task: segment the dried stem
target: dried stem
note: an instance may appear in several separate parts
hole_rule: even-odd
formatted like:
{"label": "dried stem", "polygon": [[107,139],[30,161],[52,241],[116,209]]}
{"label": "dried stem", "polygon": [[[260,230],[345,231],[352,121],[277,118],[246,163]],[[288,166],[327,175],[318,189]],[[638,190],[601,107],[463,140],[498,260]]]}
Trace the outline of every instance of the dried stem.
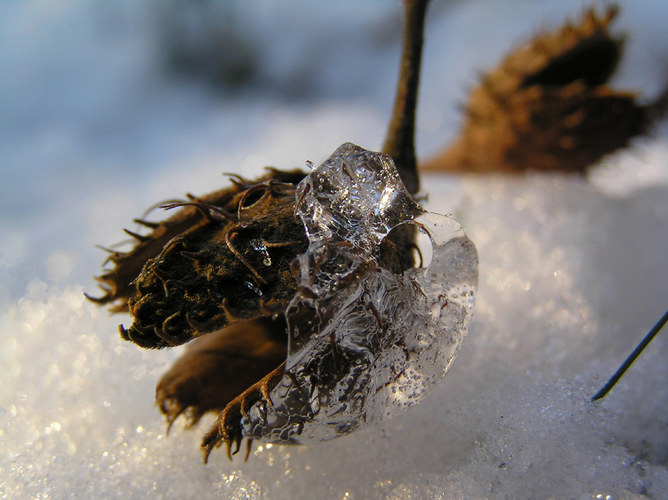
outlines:
{"label": "dried stem", "polygon": [[411,193],[417,192],[419,188],[419,183],[414,143],[415,127],[415,113],[417,101],[423,39],[424,23],[428,0],[403,0],[405,13],[403,37],[403,44],[397,88],[392,116],[383,148],[383,152],[389,154],[394,160],[403,181]]}
{"label": "dried stem", "polygon": [[615,373],[598,393],[591,398],[591,401],[595,401],[604,397],[614,386],[644,349],[659,332],[668,321],[668,310],[658,322],[643,339]]}

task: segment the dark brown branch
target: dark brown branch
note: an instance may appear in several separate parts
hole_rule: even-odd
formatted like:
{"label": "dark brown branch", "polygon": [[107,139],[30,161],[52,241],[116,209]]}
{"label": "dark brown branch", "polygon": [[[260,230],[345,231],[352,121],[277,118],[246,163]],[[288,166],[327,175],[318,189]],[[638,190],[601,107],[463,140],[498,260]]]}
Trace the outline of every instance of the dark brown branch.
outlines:
{"label": "dark brown branch", "polygon": [[402,50],[397,88],[392,116],[382,151],[393,157],[403,181],[411,193],[417,192],[419,188],[419,183],[414,143],[415,127],[415,113],[417,101],[423,39],[424,23],[428,0],[404,0],[405,13]]}

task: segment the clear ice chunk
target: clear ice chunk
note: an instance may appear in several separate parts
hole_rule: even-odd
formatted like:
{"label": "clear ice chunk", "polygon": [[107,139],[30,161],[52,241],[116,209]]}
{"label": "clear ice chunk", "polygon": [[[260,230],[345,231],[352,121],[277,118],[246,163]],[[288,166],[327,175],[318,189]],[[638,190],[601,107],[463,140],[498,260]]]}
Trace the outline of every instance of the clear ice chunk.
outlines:
{"label": "clear ice chunk", "polygon": [[[289,339],[285,376],[270,393],[271,404],[261,400],[254,404],[242,422],[243,434],[249,438],[278,443],[302,443],[331,439],[377,421],[421,400],[429,389],[445,375],[459,350],[471,317],[477,284],[477,254],[473,244],[453,219],[426,211],[419,206],[405,188],[390,156],[345,143],[302,181],[297,191],[296,213],[302,220],[310,242],[307,251],[298,258],[298,291],[286,311]],[[400,224],[411,224],[430,237],[433,257],[427,267],[413,268],[397,274],[383,267],[379,261],[381,241]]]}

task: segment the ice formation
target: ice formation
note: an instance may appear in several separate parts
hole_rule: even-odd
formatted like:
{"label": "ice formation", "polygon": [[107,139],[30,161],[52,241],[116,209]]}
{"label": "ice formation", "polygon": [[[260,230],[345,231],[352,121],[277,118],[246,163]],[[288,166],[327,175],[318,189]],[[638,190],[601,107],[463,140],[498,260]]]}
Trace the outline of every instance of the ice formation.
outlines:
{"label": "ice formation", "polygon": [[[427,390],[446,373],[459,349],[471,317],[477,281],[477,256],[475,247],[453,219],[423,210],[406,190],[390,157],[346,142],[301,182],[298,189],[296,212],[304,224],[310,242],[308,250],[298,259],[299,289],[287,309],[289,344],[285,376],[271,394],[272,406],[263,401],[256,402],[242,424],[246,436],[271,442],[288,443],[327,440],[349,432],[420,400]],[[382,266],[380,246],[392,229],[402,224],[413,224],[431,238],[432,260],[426,268],[411,268],[398,275]]]}

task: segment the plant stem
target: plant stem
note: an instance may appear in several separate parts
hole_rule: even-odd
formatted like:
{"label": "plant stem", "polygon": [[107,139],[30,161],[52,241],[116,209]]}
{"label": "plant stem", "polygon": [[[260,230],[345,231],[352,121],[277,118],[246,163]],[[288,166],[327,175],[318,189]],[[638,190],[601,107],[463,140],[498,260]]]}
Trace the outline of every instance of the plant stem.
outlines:
{"label": "plant stem", "polygon": [[392,156],[403,181],[410,192],[415,194],[419,189],[419,182],[414,144],[415,128],[415,117],[420,71],[425,17],[427,6],[429,0],[403,0],[405,13],[402,50],[399,75],[392,116],[382,151]]}
{"label": "plant stem", "polygon": [[668,321],[668,310],[658,322],[643,339],[615,373],[600,391],[591,398],[591,401],[595,401],[604,397],[614,386],[644,349],[658,333]]}

